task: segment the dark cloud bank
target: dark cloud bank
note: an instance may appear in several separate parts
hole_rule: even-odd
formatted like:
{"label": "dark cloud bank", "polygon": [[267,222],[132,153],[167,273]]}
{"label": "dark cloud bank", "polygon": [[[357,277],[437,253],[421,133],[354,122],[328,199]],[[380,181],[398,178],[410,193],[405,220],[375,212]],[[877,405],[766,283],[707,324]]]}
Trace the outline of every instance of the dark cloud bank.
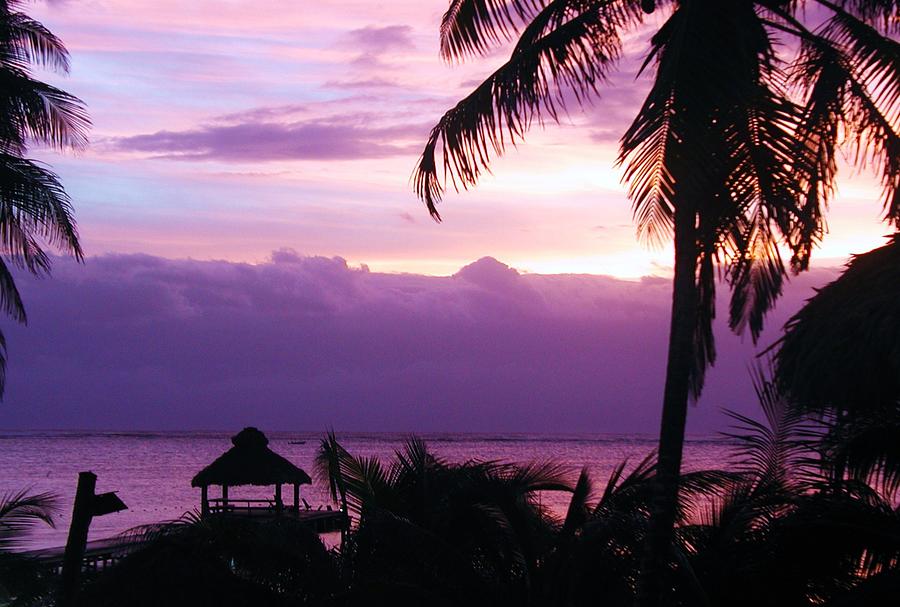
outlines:
{"label": "dark cloud bank", "polygon": [[[655,432],[663,377],[670,286],[666,280],[621,281],[604,277],[523,275],[488,257],[449,277],[380,274],[349,268],[340,258],[302,257],[284,250],[262,265],[163,259],[140,255],[92,257],[85,266],[60,261],[51,280],[20,279],[31,317],[27,329],[4,324],[11,356],[6,400],[0,406],[0,428],[155,429],[233,429],[249,423],[270,429],[321,430],[332,425],[339,430],[557,432]],[[701,403],[691,410],[691,431],[704,433],[725,427],[721,406],[752,413],[754,404],[746,370],[755,349],[720,329],[720,358]],[[775,328],[834,272],[819,271],[796,280],[771,320]]]}

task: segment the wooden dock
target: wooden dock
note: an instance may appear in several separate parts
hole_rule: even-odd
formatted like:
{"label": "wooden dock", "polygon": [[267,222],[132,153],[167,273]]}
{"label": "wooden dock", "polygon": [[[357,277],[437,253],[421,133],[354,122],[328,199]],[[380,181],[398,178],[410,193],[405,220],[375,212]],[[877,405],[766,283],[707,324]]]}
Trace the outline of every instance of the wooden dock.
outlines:
{"label": "wooden dock", "polygon": [[[298,510],[286,509],[279,513],[269,508],[260,508],[238,503],[224,511],[211,513],[211,516],[224,516],[240,518],[250,518],[256,520],[270,520],[278,516],[299,519],[318,534],[340,531],[348,526],[349,518],[341,511],[332,509],[308,510]],[[146,543],[138,541],[133,537],[115,537],[91,541],[87,543],[82,561],[82,571],[88,573],[100,571],[113,565],[130,554],[139,550]],[[64,558],[65,546],[60,546],[21,552],[22,555],[34,559],[56,574],[60,574]]]}
{"label": "wooden dock", "polygon": [[[133,538],[114,537],[87,542],[82,562],[82,570],[86,572],[100,571],[114,564],[129,554],[138,550],[143,546],[142,542],[137,541]],[[65,546],[60,546],[22,552],[22,556],[34,559],[55,574],[60,574],[64,558]]]}

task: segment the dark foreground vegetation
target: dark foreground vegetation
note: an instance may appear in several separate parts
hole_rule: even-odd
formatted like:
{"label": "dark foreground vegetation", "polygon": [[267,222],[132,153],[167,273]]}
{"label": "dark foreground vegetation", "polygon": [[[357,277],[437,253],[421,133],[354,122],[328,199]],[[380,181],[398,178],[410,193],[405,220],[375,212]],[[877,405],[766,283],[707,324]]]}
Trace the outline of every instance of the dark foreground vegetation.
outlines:
{"label": "dark foreground vegetation", "polygon": [[[354,520],[338,548],[328,550],[310,528],[287,516],[263,521],[193,514],[175,522],[134,530],[129,536],[139,548],[113,566],[85,577],[76,604],[86,606],[402,605],[633,606],[638,597],[657,472],[655,452],[640,461],[624,462],[595,479],[584,469],[578,475],[551,462],[522,464],[488,461],[446,462],[419,439],[410,438],[389,463],[349,453],[332,432],[321,440],[316,461],[318,480],[329,487],[334,502]],[[885,246],[853,259],[841,277],[821,290],[787,325],[769,369],[756,371],[755,382],[763,422],[733,413],[732,458],[719,469],[688,472],[680,476],[675,533],[659,580],[665,606],[893,606],[900,595],[900,372],[899,236]],[[16,605],[58,605],[58,578],[15,553],[31,523],[51,521],[56,505],[51,496],[17,494],[0,501],[0,601]],[[569,494],[567,512],[550,512],[541,502],[547,491]],[[829,363],[840,358],[850,374]]]}
{"label": "dark foreground vegetation", "polygon": [[[319,482],[328,485],[335,503],[354,519],[339,548],[328,551],[311,530],[291,518],[257,521],[192,515],[176,522],[133,531],[131,537],[142,547],[114,566],[85,579],[78,604],[88,606],[139,605],[453,605],[630,606],[636,602],[657,474],[655,452],[640,461],[624,462],[597,478],[549,463],[516,464],[488,461],[446,462],[420,440],[411,437],[389,463],[348,453],[331,432],[321,442],[316,463]],[[733,414],[732,458],[719,469],[688,472],[680,477],[676,530],[662,570],[665,606],[866,606],[895,604],[900,590],[900,400],[896,379],[900,367],[897,281],[878,282],[897,273],[900,237],[883,247],[854,259],[843,276],[822,290],[788,324],[770,372],[757,371],[755,381],[763,422]],[[10,552],[31,520],[48,519],[54,505],[48,497],[17,495],[0,504],[0,579],[5,598],[15,605],[55,604],[56,578]],[[867,365],[879,372],[843,374],[826,366],[825,376],[815,369],[827,362],[826,351],[839,358],[852,352],[852,365]],[[542,503],[543,492],[564,492],[569,495],[567,512],[550,512]],[[830,384],[828,393],[817,390],[823,381]]]}

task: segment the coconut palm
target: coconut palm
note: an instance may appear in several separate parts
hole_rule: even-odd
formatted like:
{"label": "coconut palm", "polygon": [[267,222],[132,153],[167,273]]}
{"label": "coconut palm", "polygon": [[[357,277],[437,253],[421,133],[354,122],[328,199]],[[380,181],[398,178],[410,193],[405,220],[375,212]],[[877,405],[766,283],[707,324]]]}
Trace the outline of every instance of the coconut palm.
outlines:
{"label": "coconut palm", "polygon": [[318,461],[332,463],[323,467],[357,521],[341,550],[352,574],[351,597],[368,602],[390,601],[395,604],[519,604],[526,599],[538,571],[540,560],[554,536],[554,521],[538,500],[539,491],[571,491],[561,468],[552,464],[517,465],[475,461],[452,465],[432,453],[421,440],[411,438],[388,465],[377,458],[352,456],[331,436],[322,443]]}
{"label": "coconut palm", "polygon": [[[41,163],[25,157],[30,143],[61,149],[84,147],[89,123],[84,104],[74,96],[33,78],[32,67],[49,68],[62,73],[69,72],[68,54],[62,42],[42,25],[18,10],[22,3],[18,0],[0,0],[0,308],[15,320],[25,323],[26,315],[22,299],[16,287],[11,268],[20,268],[39,275],[49,273],[51,261],[44,247],[48,245],[81,259],[82,253],[72,212],[71,202],[57,176]],[[0,396],[5,382],[5,340],[0,332]]]}
{"label": "coconut palm", "polygon": [[697,583],[678,585],[676,592],[682,604],[724,604],[750,607],[760,605],[807,606],[813,604],[854,604],[857,596],[891,596],[886,589],[897,589],[896,571],[900,549],[900,513],[890,501],[860,480],[835,478],[824,444],[834,443],[827,426],[805,415],[779,392],[775,382],[757,373],[755,383],[766,422],[759,422],[743,415],[734,415],[739,429],[729,435],[735,442],[734,480],[722,493],[706,504],[698,521],[676,529],[685,554],[684,568]]}
{"label": "coconut palm", "polygon": [[[712,329],[717,268],[732,289],[729,324],[737,332],[748,329],[757,338],[789,272],[807,269],[812,251],[823,232],[822,211],[835,191],[837,149],[845,143],[858,163],[874,165],[884,185],[885,217],[900,226],[900,138],[895,129],[900,111],[900,46],[888,36],[898,28],[900,9],[894,0],[509,0],[452,0],[441,25],[441,52],[449,61],[487,54],[502,42],[518,37],[509,60],[442,117],[431,132],[414,175],[414,188],[435,219],[441,219],[437,207],[448,183],[457,189],[474,186],[493,158],[519,142],[532,123],[558,119],[570,98],[582,104],[596,97],[623,51],[622,37],[643,27],[644,12],[660,13],[641,71],[653,73],[652,89],[622,139],[620,155],[640,237],[652,243],[673,237],[675,248],[672,312],[659,448],[658,490],[644,571],[642,604],[659,601],[663,562],[672,536],[687,406],[702,390],[705,369],[716,360]],[[790,252],[790,260],[782,258],[782,247]]]}
{"label": "coconut palm", "polygon": [[[592,482],[587,472],[583,471],[574,489],[567,513],[550,553],[542,560],[542,594],[537,604],[568,606],[606,605],[626,607],[633,605],[640,568],[642,550],[649,524],[656,474],[655,455],[653,451],[627,472],[628,462],[623,461],[613,468],[599,495],[592,497]],[[680,483],[677,517],[678,525],[688,525],[694,512],[708,502],[722,494],[739,479],[739,475],[719,470],[700,470],[683,474]],[[686,561],[686,547],[680,542],[673,545],[666,559],[672,563]],[[674,584],[693,588],[693,579],[680,579]]]}

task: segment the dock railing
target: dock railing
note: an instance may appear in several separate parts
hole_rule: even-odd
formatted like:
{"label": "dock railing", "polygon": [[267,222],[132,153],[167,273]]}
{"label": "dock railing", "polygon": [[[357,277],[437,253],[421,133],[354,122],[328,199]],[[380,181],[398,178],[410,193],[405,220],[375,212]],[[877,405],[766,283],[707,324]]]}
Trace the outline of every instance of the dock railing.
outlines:
{"label": "dock railing", "polygon": [[[262,512],[276,512],[279,508],[279,504],[273,499],[228,499],[227,501],[222,498],[213,498],[208,500],[210,514],[219,514],[224,513],[239,514],[243,513],[250,514]],[[280,509],[287,509],[282,503]]]}

